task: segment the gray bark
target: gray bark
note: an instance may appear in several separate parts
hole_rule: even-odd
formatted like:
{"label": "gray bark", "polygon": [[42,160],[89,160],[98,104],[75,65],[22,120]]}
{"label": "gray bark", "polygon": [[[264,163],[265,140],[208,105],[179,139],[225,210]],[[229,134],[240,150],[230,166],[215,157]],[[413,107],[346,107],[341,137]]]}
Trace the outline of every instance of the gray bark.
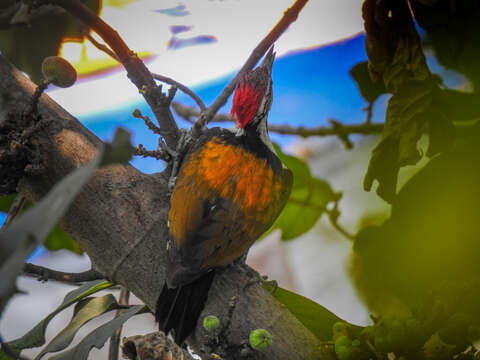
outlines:
{"label": "gray bark", "polygon": [[[167,191],[167,179],[165,174],[146,175],[130,165],[124,166],[117,165],[98,170],[95,176],[83,190],[61,222],[62,228],[74,238],[90,257],[94,268],[111,280],[124,286],[142,300],[152,309],[163,285],[165,276],[164,260],[168,230],[166,224],[169,202]],[[273,336],[272,346],[262,352],[257,351],[250,353],[250,359],[333,359],[331,348],[326,348],[287,310],[283,307],[255,280],[257,274],[245,265],[235,265],[227,268],[216,277],[202,316],[215,315],[225,324],[229,311],[229,302],[233,296],[238,300],[232,314],[231,325],[222,348],[229,348],[229,359],[240,358],[240,344],[248,339],[250,331],[257,328],[266,328]],[[38,147],[43,167],[36,176],[26,176],[20,181],[17,190],[33,200],[41,198],[54,184],[75,168],[92,159],[102,142],[77,120],[44,93],[39,102],[39,111],[46,126],[35,135],[33,140]],[[0,56],[0,122],[4,121],[8,111],[19,112],[26,108],[36,86]],[[206,347],[208,337],[199,320],[195,333],[187,342],[198,353],[214,351],[221,354],[221,350]]]}

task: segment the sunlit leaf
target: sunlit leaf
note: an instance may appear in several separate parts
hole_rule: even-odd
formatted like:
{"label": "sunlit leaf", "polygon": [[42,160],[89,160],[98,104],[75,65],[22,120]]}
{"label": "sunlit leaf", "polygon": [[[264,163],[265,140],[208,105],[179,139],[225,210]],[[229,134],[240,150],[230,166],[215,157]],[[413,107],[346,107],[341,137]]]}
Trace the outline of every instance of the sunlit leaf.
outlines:
{"label": "sunlit leaf", "polygon": [[61,305],[46,317],[26,334],[20,338],[7,343],[10,348],[18,352],[24,349],[42,346],[45,342],[45,331],[48,324],[53,318],[55,316],[60,312],[71,305],[88,296],[99,291],[107,288],[113,286],[113,284],[104,280],[96,280],[91,282],[86,283],[80,287],[68,293],[65,297]]}
{"label": "sunlit leaf", "polygon": [[85,324],[91,320],[111,310],[118,308],[117,302],[115,298],[112,294],[108,294],[102,297],[96,297],[88,299],[79,310],[75,313],[70,322],[63,330],[59,332],[41,352],[35,359],[38,360],[46,354],[50,352],[57,352],[62,350],[69,346],[78,330]]}
{"label": "sunlit leaf", "polygon": [[50,360],[68,360],[72,359],[79,360],[87,360],[89,353],[94,346],[99,349],[103,347],[105,343],[121,325],[133,316],[142,313],[149,312],[148,307],[141,305],[136,305],[123,312],[116,318],[100,326],[88,335],[76,346],[69,350],[57,355],[51,357]]}
{"label": "sunlit leaf", "polygon": [[326,209],[327,204],[340,198],[341,194],[334,192],[326,181],[313,177],[307,164],[300,159],[293,156],[282,153],[279,147],[275,145],[275,150],[284,165],[292,171],[294,179],[290,197],[284,209],[267,233],[277,229],[282,229],[282,240],[288,240],[298,237],[312,228]]}
{"label": "sunlit leaf", "polygon": [[307,298],[300,295],[279,287],[275,287],[269,283],[265,283],[263,286],[267,291],[271,292],[273,296],[291,312],[297,319],[321,341],[327,341],[332,339],[332,328],[335,323],[343,320],[322,306]]}
{"label": "sunlit leaf", "polygon": [[108,6],[119,8],[122,8],[127,6],[132,3],[138,2],[140,0],[104,0],[104,4]]}

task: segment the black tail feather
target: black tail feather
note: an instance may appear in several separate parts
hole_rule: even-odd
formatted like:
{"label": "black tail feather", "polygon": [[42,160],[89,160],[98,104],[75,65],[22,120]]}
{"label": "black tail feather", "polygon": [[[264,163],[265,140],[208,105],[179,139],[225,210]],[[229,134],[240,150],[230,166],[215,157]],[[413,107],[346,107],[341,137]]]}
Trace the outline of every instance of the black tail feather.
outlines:
{"label": "black tail feather", "polygon": [[157,301],[155,317],[160,329],[166,334],[173,328],[175,332],[175,342],[181,346],[184,341],[194,330],[199,316],[204,307],[214,275],[214,271],[210,271],[191,283],[171,289],[165,284]]}

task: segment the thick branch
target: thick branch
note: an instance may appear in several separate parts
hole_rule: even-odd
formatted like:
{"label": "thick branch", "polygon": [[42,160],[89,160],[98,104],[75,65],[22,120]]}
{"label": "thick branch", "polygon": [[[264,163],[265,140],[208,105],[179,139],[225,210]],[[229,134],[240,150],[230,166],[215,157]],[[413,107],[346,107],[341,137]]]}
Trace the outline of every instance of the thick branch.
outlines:
{"label": "thick branch", "polygon": [[116,55],[127,71],[129,77],[150,106],[162,130],[162,134],[166,140],[169,146],[174,147],[178,140],[179,132],[176,124],[169,109],[169,102],[167,97],[162,93],[161,88],[156,85],[151,73],[146,67],[138,56],[129,48],[116,31],[80,2],[76,0],[55,0],[56,4],[65,9],[92,29],[107,43]]}
{"label": "thick branch", "polygon": [[[72,236],[89,255],[93,268],[112,280],[123,285],[153,309],[165,279],[166,240],[168,236],[167,217],[169,203],[166,174],[145,175],[131,166],[116,165],[98,170],[95,176],[85,187],[60,224],[64,230]],[[252,271],[248,268],[237,265],[228,267],[216,277],[202,316],[214,314],[221,319],[226,319],[229,311],[229,300],[234,296],[239,298],[232,316],[231,330],[228,334],[228,341],[233,345],[247,340],[251,329],[266,328],[272,333],[274,340],[270,348],[261,353],[256,351],[251,359],[334,359],[331,350],[325,350],[317,339],[268,293],[257,283],[251,285]],[[32,141],[37,145],[43,167],[36,176],[26,177],[19,184],[19,190],[31,200],[39,199],[57,182],[73,169],[92,159],[101,141],[80,123],[44,94],[40,97],[39,110],[45,126],[33,135]],[[28,106],[35,86],[0,56],[0,122],[5,121],[6,111],[20,111]],[[208,340],[200,320],[193,336],[188,339],[189,345],[198,352]]]}
{"label": "thick branch", "polygon": [[252,52],[247,60],[235,77],[227,85],[222,92],[216,99],[213,104],[206,109],[197,120],[192,129],[193,137],[197,136],[207,123],[211,121],[217,112],[226,102],[233,91],[240,77],[247,71],[251,70],[274,43],[289,26],[292,23],[297,19],[298,15],[308,1],[309,0],[296,0],[294,4],[284,12],[284,15],[271,31],[262,40]]}

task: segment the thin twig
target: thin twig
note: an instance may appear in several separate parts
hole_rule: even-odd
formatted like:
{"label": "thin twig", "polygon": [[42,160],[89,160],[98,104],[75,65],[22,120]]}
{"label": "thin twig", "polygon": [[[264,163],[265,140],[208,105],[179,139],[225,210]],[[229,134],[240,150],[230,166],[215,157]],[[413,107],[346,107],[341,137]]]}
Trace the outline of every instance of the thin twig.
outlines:
{"label": "thin twig", "polygon": [[371,124],[372,122],[373,113],[373,109],[374,101],[370,102],[369,103],[363,110],[367,112],[365,123],[367,124]]}
{"label": "thin twig", "polygon": [[107,46],[97,41],[90,33],[86,32],[84,35],[96,48],[102,51],[111,57],[115,60],[119,62],[121,62],[120,61],[117,55]]}
{"label": "thin twig", "polygon": [[161,133],[160,128],[157,127],[151,120],[148,116],[142,114],[142,113],[139,109],[135,109],[132,113],[132,115],[133,117],[142,119],[149,130],[153,132],[153,133],[161,136]]}
{"label": "thin twig", "polygon": [[196,93],[185,85],[184,85],[173,79],[166,76],[160,75],[161,74],[151,73],[155,80],[156,79],[171,85],[175,86],[183,92],[191,97],[197,104],[201,111],[205,111],[206,107],[204,103]]}
{"label": "thin twig", "polygon": [[37,114],[38,110],[38,103],[41,96],[48,86],[49,86],[50,82],[45,80],[42,80],[38,86],[36,88],[34,93],[32,97],[31,103],[29,108],[25,115],[26,116],[34,116]]}
{"label": "thin twig", "polygon": [[232,93],[240,77],[246,72],[252,69],[274,43],[287,28],[292,23],[297,19],[299,13],[308,1],[309,0],[296,0],[292,6],[285,11],[282,18],[257,46],[252,52],[247,60],[240,70],[224,89],[220,95],[216,99],[213,104],[206,109],[197,120],[192,128],[192,136],[196,138],[199,136],[202,130],[213,118],[217,112],[226,102],[229,97]]}
{"label": "thin twig", "polygon": [[155,82],[152,75],[140,58],[130,49],[116,31],[82,3],[76,0],[54,0],[54,3],[63,8],[85,24],[99,35],[116,55],[126,70],[130,79],[135,85],[148,103],[160,126],[163,135],[168,145],[174,147],[178,140],[179,134],[179,129],[169,109],[168,99]]}
{"label": "thin twig", "polygon": [[0,229],[0,230],[7,226],[18,214],[23,208],[26,202],[26,199],[24,195],[18,194],[15,198],[9,210],[6,218]]}
{"label": "thin twig", "polygon": [[26,276],[35,277],[42,281],[52,280],[72,284],[81,283],[83,282],[96,280],[105,278],[102,274],[92,269],[83,272],[77,273],[71,273],[59,271],[36,265],[29,263],[25,263],[23,269],[23,273],[22,275]]}
{"label": "thin twig", "polygon": [[325,210],[329,218],[329,220],[332,226],[349,240],[353,241],[355,240],[355,236],[342,227],[338,222],[338,219],[340,215],[340,211],[338,209],[338,200],[333,203],[334,204],[333,208]]}
{"label": "thin twig", "polygon": [[379,134],[383,129],[383,124],[373,124],[369,125],[363,123],[359,124],[342,124],[341,128],[323,127],[317,127],[307,128],[302,126],[298,127],[293,127],[289,125],[269,125],[269,131],[284,134],[297,135],[302,137],[319,136],[338,136],[339,133],[347,135],[357,134],[366,135]]}
{"label": "thin twig", "polygon": [[[354,124],[343,124],[335,120],[336,127],[317,127],[307,128],[302,126],[294,127],[286,124],[282,125],[275,125],[269,124],[267,129],[271,132],[275,132],[280,134],[297,135],[302,137],[317,136],[335,136],[344,135],[346,136],[354,134],[368,135],[381,133],[383,129],[383,124],[370,124],[366,123]],[[193,107],[189,106],[185,106],[177,102],[172,102],[172,107],[177,115],[189,122],[194,122],[194,118],[198,117],[201,114]],[[233,122],[233,119],[227,114],[221,113],[216,115],[211,122]]]}
{"label": "thin twig", "polygon": [[148,150],[141,144],[139,144],[137,148],[134,149],[134,155],[144,157],[142,158],[150,157],[154,158],[158,160],[170,161],[171,160],[171,156],[167,153],[164,151],[160,149],[156,150]]}
{"label": "thin twig", "polygon": [[[108,360],[118,360],[119,350],[120,339],[122,330],[122,325],[115,332],[110,339],[109,351]],[[125,287],[122,287],[120,292],[119,301],[119,305],[128,305],[130,293]],[[118,310],[116,313],[116,317],[118,317],[125,310]]]}
{"label": "thin twig", "polygon": [[354,235],[350,233],[339,224],[336,218],[331,216],[331,213],[328,209],[326,212],[329,218],[330,222],[332,226],[349,240],[353,241],[355,240],[355,236]]}

